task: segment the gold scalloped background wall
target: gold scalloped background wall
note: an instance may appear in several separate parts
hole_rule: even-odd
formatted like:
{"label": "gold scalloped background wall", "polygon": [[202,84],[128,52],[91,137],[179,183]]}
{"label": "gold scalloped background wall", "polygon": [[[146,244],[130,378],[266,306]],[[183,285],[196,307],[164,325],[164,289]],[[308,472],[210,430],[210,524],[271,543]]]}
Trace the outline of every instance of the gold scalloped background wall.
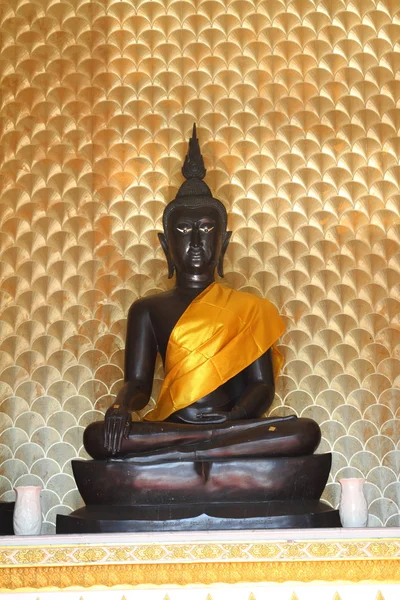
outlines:
{"label": "gold scalloped background wall", "polygon": [[[122,382],[126,312],[135,298],[167,289],[166,265],[156,238],[164,205],[173,198],[182,180],[180,170],[192,125],[195,120],[208,171],[206,179],[216,196],[226,204],[234,233],[226,261],[226,281],[233,287],[266,296],[278,306],[289,326],[280,346],[287,359],[272,412],[310,416],[320,423],[323,435],[320,451],[333,451],[333,468],[324,498],[337,505],[340,476],[366,476],[371,525],[400,525],[400,388],[400,226],[400,5],[398,0],[2,0],[0,4],[1,150],[1,228],[0,387],[1,499],[12,500],[14,485],[41,484],[46,532],[53,532],[56,512],[68,513],[82,504],[70,468],[70,458],[84,455],[81,435],[86,425],[103,414]],[[163,376],[159,369],[155,389]]]}

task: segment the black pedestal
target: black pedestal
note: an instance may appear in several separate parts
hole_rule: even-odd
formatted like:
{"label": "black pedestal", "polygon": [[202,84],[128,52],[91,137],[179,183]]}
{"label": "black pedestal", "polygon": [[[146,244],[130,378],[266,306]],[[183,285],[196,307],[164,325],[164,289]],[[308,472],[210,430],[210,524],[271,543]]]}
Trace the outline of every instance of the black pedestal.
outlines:
{"label": "black pedestal", "polygon": [[14,535],[13,526],[13,514],[15,502],[0,502],[0,535]]}
{"label": "black pedestal", "polygon": [[145,506],[127,507],[89,506],[76,510],[70,515],[57,515],[57,533],[94,533],[168,531],[265,529],[288,528],[340,527],[339,513],[323,502],[313,501],[300,501],[298,502],[278,502],[235,504],[226,503],[222,506],[217,505],[205,507],[193,505]]}
{"label": "black pedestal", "polygon": [[221,505],[239,503],[243,505],[255,502],[313,500],[319,500],[327,482],[331,465],[331,454],[316,454],[299,457],[273,457],[262,459],[221,459],[209,461],[192,460],[168,462],[156,461],[144,464],[135,461],[73,460],[72,465],[74,476],[80,493],[86,505],[131,506],[143,505],[147,506],[201,504],[206,506],[217,503]]}
{"label": "black pedestal", "polygon": [[57,515],[57,533],[75,533],[238,529],[340,527],[338,512],[319,500],[328,479],[331,463],[331,454],[297,457],[254,459],[222,459],[211,461],[188,461],[165,462],[155,460],[145,464],[139,461],[72,461],[73,472],[80,492],[87,506],[68,515]]}

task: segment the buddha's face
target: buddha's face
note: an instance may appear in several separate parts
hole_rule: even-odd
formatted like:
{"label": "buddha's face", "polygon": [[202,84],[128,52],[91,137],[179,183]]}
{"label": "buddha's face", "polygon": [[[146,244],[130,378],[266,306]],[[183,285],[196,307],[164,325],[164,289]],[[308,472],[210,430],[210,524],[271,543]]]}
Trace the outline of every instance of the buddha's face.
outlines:
{"label": "buddha's face", "polygon": [[178,273],[201,279],[213,277],[221,252],[223,240],[223,228],[221,216],[215,208],[205,206],[193,208],[178,207],[172,211],[168,223],[168,251]]}

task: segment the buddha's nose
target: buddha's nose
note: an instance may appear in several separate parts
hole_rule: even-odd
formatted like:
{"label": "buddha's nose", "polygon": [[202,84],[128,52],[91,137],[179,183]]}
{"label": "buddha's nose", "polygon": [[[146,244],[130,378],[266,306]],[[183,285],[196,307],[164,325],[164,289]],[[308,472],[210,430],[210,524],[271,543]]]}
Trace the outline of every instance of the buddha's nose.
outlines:
{"label": "buddha's nose", "polygon": [[192,230],[191,236],[190,245],[195,248],[200,246],[200,239],[199,228],[194,226]]}

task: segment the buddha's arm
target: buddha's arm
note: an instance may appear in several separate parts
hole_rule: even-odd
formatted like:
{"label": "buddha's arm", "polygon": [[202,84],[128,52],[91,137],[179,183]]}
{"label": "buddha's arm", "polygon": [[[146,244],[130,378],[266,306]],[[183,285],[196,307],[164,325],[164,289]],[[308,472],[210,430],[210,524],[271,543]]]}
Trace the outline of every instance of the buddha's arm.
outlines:
{"label": "buddha's arm", "polygon": [[269,350],[255,361],[246,369],[245,373],[247,380],[247,384],[245,389],[238,400],[232,411],[231,419],[256,418],[263,416],[274,401],[275,389],[274,377],[271,350]]}
{"label": "buddha's arm", "polygon": [[157,351],[157,346],[151,322],[145,301],[141,300],[133,304],[130,309],[128,315],[125,355],[125,382],[112,406],[108,409],[105,416],[104,445],[107,450],[114,454],[120,450],[122,439],[128,435],[131,421],[131,411],[137,411],[145,407],[150,398],[152,388]]}
{"label": "buddha's arm", "polygon": [[213,411],[213,413],[199,414],[197,418],[203,422],[219,422],[259,418],[266,412],[271,405],[275,394],[275,389],[271,350],[270,349],[243,371],[247,379],[245,388],[230,412],[222,411]]}

